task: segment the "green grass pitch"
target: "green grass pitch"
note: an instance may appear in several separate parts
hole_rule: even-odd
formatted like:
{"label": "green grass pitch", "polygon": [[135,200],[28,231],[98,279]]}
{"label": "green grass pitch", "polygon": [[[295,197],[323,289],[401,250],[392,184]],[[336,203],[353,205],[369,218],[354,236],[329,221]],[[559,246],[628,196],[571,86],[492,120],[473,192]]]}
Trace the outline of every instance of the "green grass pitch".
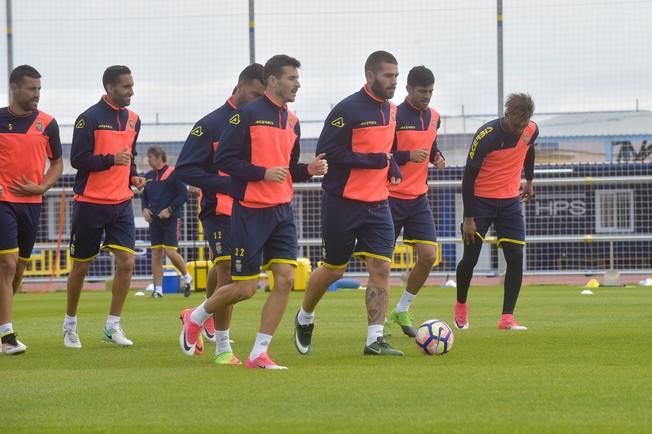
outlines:
{"label": "green grass pitch", "polygon": [[[455,330],[455,346],[449,354],[435,358],[421,355],[412,341],[395,330],[391,342],[406,353],[403,358],[362,357],[366,328],[364,297],[361,291],[327,293],[317,311],[313,355],[300,357],[292,345],[292,319],[303,294],[293,293],[288,310],[269,351],[275,360],[290,367],[288,371],[249,370],[242,367],[219,367],[212,364],[213,345],[209,343],[203,357],[184,357],[178,348],[179,310],[201,302],[202,293],[187,299],[175,294],[159,300],[129,295],[122,324],[135,346],[126,350],[99,342],[109,300],[109,293],[83,293],[79,315],[82,351],[64,349],[60,333],[66,294],[20,294],[15,299],[15,328],[29,349],[23,356],[0,356],[1,433],[39,432],[287,432],[524,433],[650,432],[652,428],[652,293],[650,288],[597,288],[593,296],[579,295],[580,288],[565,286],[530,286],[523,289],[515,317],[531,329],[523,333],[496,330],[503,290],[495,287],[472,287],[469,297],[471,330]],[[266,293],[236,306],[231,330],[236,354],[243,360],[249,353]],[[424,288],[411,308],[419,321],[440,317],[450,324],[454,289],[432,287]],[[390,306],[394,305],[401,289],[392,288]]]}

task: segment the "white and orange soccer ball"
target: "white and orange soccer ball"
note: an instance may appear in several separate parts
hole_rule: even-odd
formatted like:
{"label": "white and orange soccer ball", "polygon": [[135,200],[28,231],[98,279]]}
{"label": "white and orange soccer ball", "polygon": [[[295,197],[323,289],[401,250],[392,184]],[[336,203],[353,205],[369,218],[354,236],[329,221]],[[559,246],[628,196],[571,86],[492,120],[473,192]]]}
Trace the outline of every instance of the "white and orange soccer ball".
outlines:
{"label": "white and orange soccer ball", "polygon": [[443,321],[438,319],[433,319],[425,322],[418,327],[416,334],[415,340],[418,347],[425,355],[443,355],[450,351],[454,342],[454,336],[451,327]]}

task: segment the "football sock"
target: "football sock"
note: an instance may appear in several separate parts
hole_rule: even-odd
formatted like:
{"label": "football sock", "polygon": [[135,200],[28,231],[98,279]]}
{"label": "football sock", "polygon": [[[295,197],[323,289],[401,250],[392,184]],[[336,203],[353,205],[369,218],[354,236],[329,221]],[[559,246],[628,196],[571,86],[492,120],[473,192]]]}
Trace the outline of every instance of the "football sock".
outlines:
{"label": "football sock", "polygon": [[190,274],[186,273],[182,278],[183,282],[187,284],[192,282],[192,278]]}
{"label": "football sock", "polygon": [[265,334],[259,332],[256,336],[255,343],[250,354],[249,359],[253,360],[262,354],[267,352],[272,339],[272,335]]}
{"label": "football sock", "polygon": [[506,262],[506,272],[504,282],[504,291],[503,314],[513,314],[522,283],[523,269],[523,246],[513,243],[506,242],[502,247]]}
{"label": "football sock", "polygon": [[468,292],[472,277],[474,268],[477,263],[482,247],[482,243],[480,239],[476,237],[475,242],[469,245],[465,244],[463,256],[456,269],[457,291],[457,301],[462,304],[466,303]]}
{"label": "football sock", "polygon": [[215,330],[216,348],[216,355],[226,352],[233,352],[230,344],[229,329],[224,330]]}
{"label": "football sock", "polygon": [[303,307],[301,307],[298,314],[298,318],[297,318],[300,325],[308,325],[313,323],[314,321],[315,313],[313,312],[309,313],[304,310]]}
{"label": "football sock", "polygon": [[382,325],[369,325],[368,328],[368,332],[367,336],[366,345],[368,346],[377,341],[378,338],[382,338],[383,336],[383,331],[384,325],[380,324]]}
{"label": "football sock", "polygon": [[1,324],[0,327],[0,336],[3,336],[12,332],[13,331],[13,327],[12,323],[8,322],[10,323]]}
{"label": "football sock", "polygon": [[70,316],[66,314],[64,320],[64,328],[71,330],[76,330],[77,328],[77,317],[75,316]]}
{"label": "football sock", "polygon": [[405,288],[400,299],[396,307],[396,312],[405,312],[409,310],[410,306],[414,299],[415,299],[416,295],[411,293],[406,289]]}
{"label": "football sock", "polygon": [[201,303],[198,307],[194,309],[190,316],[191,321],[192,321],[197,324],[202,324],[209,318],[211,314],[207,312],[204,308],[205,302]]}
{"label": "football sock", "polygon": [[118,316],[108,315],[106,322],[105,327],[106,330],[110,330],[115,327],[119,325],[120,321],[120,317]]}

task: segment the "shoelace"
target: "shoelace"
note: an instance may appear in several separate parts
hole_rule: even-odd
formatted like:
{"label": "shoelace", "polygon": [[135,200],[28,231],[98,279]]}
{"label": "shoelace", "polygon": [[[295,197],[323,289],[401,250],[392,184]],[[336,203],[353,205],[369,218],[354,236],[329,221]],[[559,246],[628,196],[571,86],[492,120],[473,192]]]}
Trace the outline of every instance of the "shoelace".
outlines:
{"label": "shoelace", "polygon": [[79,339],[77,333],[74,331],[67,331],[67,335],[69,339],[71,342],[75,343],[79,342]]}

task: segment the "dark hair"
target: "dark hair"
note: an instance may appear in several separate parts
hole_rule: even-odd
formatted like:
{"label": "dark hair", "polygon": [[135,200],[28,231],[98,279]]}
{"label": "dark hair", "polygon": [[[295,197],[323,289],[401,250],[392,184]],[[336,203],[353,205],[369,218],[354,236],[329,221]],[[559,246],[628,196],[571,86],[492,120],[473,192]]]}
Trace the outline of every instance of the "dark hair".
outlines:
{"label": "dark hair", "polygon": [[513,93],[508,95],[505,104],[505,112],[518,119],[523,120],[530,119],[534,112],[535,106],[533,101],[530,95],[525,93]]}
{"label": "dark hair", "polygon": [[365,72],[368,71],[377,72],[380,68],[380,64],[385,63],[397,65],[398,63],[396,59],[393,55],[388,52],[380,50],[381,51],[376,51],[370,54],[367,59],[364,66]]}
{"label": "dark hair", "polygon": [[37,79],[41,78],[41,74],[33,67],[25,64],[26,65],[21,65],[14,68],[10,74],[9,83],[18,83],[23,81],[24,77],[28,77]]}
{"label": "dark hair", "polygon": [[433,72],[429,69],[422,65],[411,68],[409,72],[407,78],[407,84],[412,87],[421,86],[429,86],[434,84],[435,78]]}
{"label": "dark hair", "polygon": [[298,68],[302,67],[301,66],[300,62],[296,59],[286,55],[275,55],[268,60],[265,64],[263,70],[264,83],[266,84],[270,76],[275,76],[276,78],[280,78],[283,72],[283,67],[288,66]]}
{"label": "dark hair", "polygon": [[106,89],[108,85],[115,85],[119,81],[119,77],[123,75],[131,74],[131,70],[127,66],[121,65],[112,65],[107,68],[103,73],[102,82],[105,89]]}
{"label": "dark hair", "polygon": [[167,162],[167,159],[165,151],[161,147],[157,145],[154,145],[149,147],[147,151],[147,155],[152,155],[158,158],[161,158],[163,162]]}
{"label": "dark hair", "polygon": [[253,63],[244,68],[239,75],[238,80],[240,82],[249,82],[257,80],[264,84],[264,76],[263,71],[264,69],[262,65],[258,63]]}

